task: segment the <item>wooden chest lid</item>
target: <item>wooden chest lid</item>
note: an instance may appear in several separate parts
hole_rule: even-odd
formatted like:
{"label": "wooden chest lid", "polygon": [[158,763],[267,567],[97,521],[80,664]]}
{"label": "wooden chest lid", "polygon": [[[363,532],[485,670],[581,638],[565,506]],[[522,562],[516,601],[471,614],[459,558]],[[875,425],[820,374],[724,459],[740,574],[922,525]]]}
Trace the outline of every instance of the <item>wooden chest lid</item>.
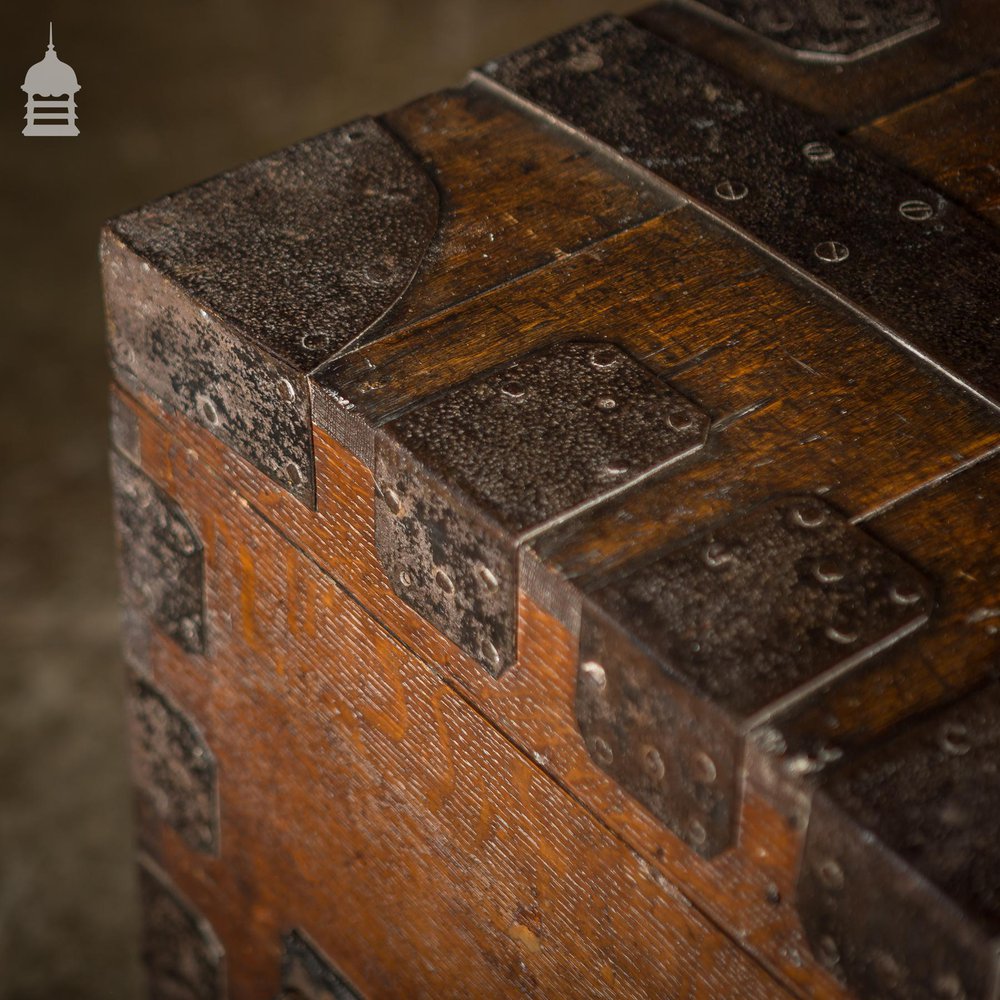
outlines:
{"label": "wooden chest lid", "polygon": [[[331,435],[371,469],[375,547],[393,591],[497,679],[518,664],[519,615],[529,601],[579,638],[574,714],[591,760],[701,857],[718,858],[740,841],[744,787],[752,779],[803,832],[797,907],[817,959],[865,996],[990,997],[998,980],[998,664],[1000,600],[996,494],[1000,447],[1000,245],[989,207],[999,188],[995,165],[954,199],[946,176],[922,166],[905,136],[885,155],[894,110],[996,60],[998,30],[981,2],[830,5],[831,15],[777,16],[780,4],[708,0],[654,6],[630,20],[605,16],[481,68],[463,86],[333,130],[110,221],[102,241],[112,360],[118,380],[199,424],[309,508],[323,495],[313,458],[315,434]],[[987,73],[984,102],[997,106],[1000,84]],[[995,133],[978,165],[1000,162]]]}

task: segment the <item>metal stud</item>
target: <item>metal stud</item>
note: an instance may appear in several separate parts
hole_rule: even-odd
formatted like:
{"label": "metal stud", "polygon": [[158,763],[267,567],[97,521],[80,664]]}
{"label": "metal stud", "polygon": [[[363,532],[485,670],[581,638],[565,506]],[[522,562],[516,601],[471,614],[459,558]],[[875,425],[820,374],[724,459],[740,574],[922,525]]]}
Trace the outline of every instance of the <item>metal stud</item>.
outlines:
{"label": "metal stud", "polygon": [[326,349],[329,344],[329,336],[321,333],[311,333],[303,335],[301,339],[301,344],[306,350],[313,351],[320,351]]}
{"label": "metal stud", "polygon": [[398,494],[392,488],[387,488],[383,490],[383,499],[390,511],[396,516],[400,513],[402,506],[401,500]]}
{"label": "metal stud", "polygon": [[435,583],[444,593],[451,595],[455,593],[455,586],[449,575],[443,569],[438,569],[435,574]]}
{"label": "metal stud", "polygon": [[682,432],[691,429],[695,423],[695,418],[691,413],[680,410],[669,413],[667,418],[667,422],[672,429],[678,432]]}
{"label": "metal stud", "polygon": [[592,746],[592,750],[595,760],[603,766],[608,766],[613,762],[614,756],[612,749],[606,740],[601,737],[596,737],[593,741]]}
{"label": "metal stud", "polygon": [[838,891],[843,888],[845,880],[843,870],[838,862],[832,858],[824,860],[819,866],[818,873],[820,880],[825,887],[833,891]]}
{"label": "metal stud", "polygon": [[642,759],[645,770],[656,780],[661,780],[665,773],[665,766],[660,752],[654,747],[650,746],[646,746],[642,752]]}
{"label": "metal stud", "polygon": [[479,580],[488,592],[495,592],[499,587],[499,582],[497,577],[488,567],[480,564],[477,569],[477,576]]}
{"label": "metal stud", "polygon": [[481,649],[484,659],[495,669],[499,668],[501,661],[499,652],[494,644],[490,640],[486,639],[482,641]]}
{"label": "metal stud", "polygon": [[590,355],[590,362],[593,367],[600,369],[607,369],[615,366],[620,360],[620,355],[615,349],[608,347],[594,349]]}
{"label": "metal stud", "polygon": [[610,411],[617,408],[617,401],[611,397],[602,397],[597,400],[596,405],[598,409],[605,411]]}
{"label": "metal stud", "polygon": [[603,690],[607,684],[607,678],[605,669],[600,663],[590,660],[583,663],[581,668],[588,681],[598,688]]}

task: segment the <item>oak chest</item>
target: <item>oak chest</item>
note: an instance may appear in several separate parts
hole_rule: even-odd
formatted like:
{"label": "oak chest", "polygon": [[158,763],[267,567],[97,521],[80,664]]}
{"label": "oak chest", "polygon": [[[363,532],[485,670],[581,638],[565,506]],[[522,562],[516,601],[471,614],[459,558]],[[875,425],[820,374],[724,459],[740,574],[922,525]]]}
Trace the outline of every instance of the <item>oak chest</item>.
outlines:
{"label": "oak chest", "polygon": [[1000,996],[1000,512],[1000,20],[989,0],[688,0],[592,21],[475,70],[462,86],[335,129],[110,221],[101,243],[112,367],[112,469],[124,596],[146,965],[155,1000],[381,997],[852,997],[969,1000]]}

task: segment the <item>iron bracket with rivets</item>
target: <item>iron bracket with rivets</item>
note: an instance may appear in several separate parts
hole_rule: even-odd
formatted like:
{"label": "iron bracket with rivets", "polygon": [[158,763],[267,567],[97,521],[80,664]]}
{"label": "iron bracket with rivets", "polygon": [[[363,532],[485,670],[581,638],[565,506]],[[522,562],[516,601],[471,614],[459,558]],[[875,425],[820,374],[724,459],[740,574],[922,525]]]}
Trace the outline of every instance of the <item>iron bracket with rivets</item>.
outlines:
{"label": "iron bracket with rivets", "polygon": [[708,416],[664,380],[619,348],[610,344],[571,342],[547,348],[485,373],[383,425],[376,440],[376,547],[387,576],[395,592],[494,675],[500,674],[515,661],[519,547],[552,525],[615,494],[703,445],[709,424]]}
{"label": "iron bracket with rivets", "polygon": [[296,928],[282,938],[281,989],[276,1000],[362,1000],[362,995],[305,934]]}
{"label": "iron bracket with rivets", "polygon": [[193,849],[212,854],[219,853],[219,811],[217,769],[215,758],[198,728],[166,695],[145,678],[135,677],[129,699],[133,775],[139,794],[150,803],[158,815]]}
{"label": "iron bracket with rivets", "polygon": [[996,891],[1000,854],[997,821],[1000,811],[1000,685],[995,682],[910,724],[840,762],[827,775],[813,800],[797,892],[797,906],[812,949],[820,962],[862,997],[895,997],[922,1000],[994,998],[1000,985],[1000,902]]}
{"label": "iron bracket with rivets", "polygon": [[995,307],[1000,260],[1000,243],[995,228],[896,167],[836,134],[823,120],[750,85],[697,56],[622,19],[606,15],[483,67],[473,78],[490,88],[557,120],[645,168],[706,213],[739,232],[782,264],[861,314],[891,338],[981,397],[1000,407],[1000,316]]}
{"label": "iron bracket with rivets", "polygon": [[111,361],[117,379],[134,393],[147,393],[201,426],[305,504],[316,503],[309,374],[338,353],[364,341],[406,290],[438,228],[437,188],[411,153],[379,121],[362,119],[294,145],[112,220],[105,228],[101,246]]}
{"label": "iron bracket with rivets", "polygon": [[803,4],[788,0],[682,0],[685,4],[732,27],[755,34],[800,59],[842,62],[866,57],[935,27],[940,22],[940,8],[936,0],[824,0],[818,3]]}
{"label": "iron bracket with rivets", "polygon": [[139,856],[139,892],[142,916],[141,950],[150,1000],[221,1000],[226,994],[224,952],[212,927],[187,899],[183,897],[168,877],[151,858]]}
{"label": "iron bracket with rivets", "polygon": [[593,760],[670,829],[701,854],[712,857],[732,843],[737,815],[744,738],[753,728],[925,623],[933,600],[928,583],[914,568],[816,497],[779,498],[621,570],[589,588],[583,605],[575,712],[582,735]]}
{"label": "iron bracket with rivets", "polygon": [[189,653],[202,653],[205,647],[203,544],[194,528],[177,503],[137,467],[120,454],[113,452],[111,462],[114,504],[123,590],[129,603],[138,608],[160,629]]}

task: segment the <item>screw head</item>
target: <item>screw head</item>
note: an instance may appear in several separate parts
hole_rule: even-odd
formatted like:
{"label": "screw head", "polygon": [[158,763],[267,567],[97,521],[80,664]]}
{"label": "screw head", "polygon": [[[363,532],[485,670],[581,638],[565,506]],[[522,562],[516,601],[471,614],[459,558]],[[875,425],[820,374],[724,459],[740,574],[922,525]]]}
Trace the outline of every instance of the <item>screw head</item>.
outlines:
{"label": "screw head", "polygon": [[921,199],[910,199],[902,202],[899,206],[899,214],[904,218],[911,221],[925,221],[931,218],[934,214],[934,210],[931,204]]}
{"label": "screw head", "polygon": [[849,257],[850,252],[847,246],[835,240],[828,240],[818,243],[814,249],[815,256],[820,260],[829,263],[841,263]]}
{"label": "screw head", "polygon": [[732,181],[727,179],[722,181],[716,185],[714,190],[717,197],[722,200],[732,202],[744,199],[748,193],[748,189],[746,185],[738,181]]}
{"label": "screw head", "polygon": [[306,350],[313,351],[319,351],[327,349],[329,342],[329,335],[321,333],[307,333],[301,339],[301,344]]}
{"label": "screw head", "polygon": [[813,141],[805,144],[802,148],[803,156],[810,162],[827,162],[835,159],[835,150],[827,143],[819,141]]}

